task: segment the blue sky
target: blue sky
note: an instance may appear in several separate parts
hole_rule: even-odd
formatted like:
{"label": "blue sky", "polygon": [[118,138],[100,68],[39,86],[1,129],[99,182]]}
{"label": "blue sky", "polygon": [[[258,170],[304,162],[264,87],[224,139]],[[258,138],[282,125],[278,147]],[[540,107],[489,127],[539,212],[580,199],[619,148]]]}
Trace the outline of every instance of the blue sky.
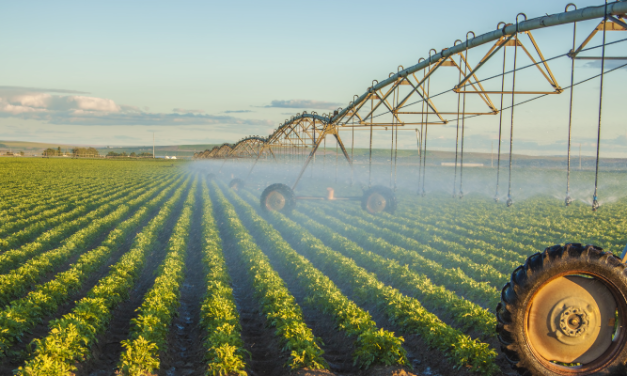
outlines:
{"label": "blue sky", "polygon": [[[229,142],[250,134],[266,135],[282,121],[302,109],[321,112],[347,104],[354,94],[362,94],[374,79],[382,80],[400,64],[408,67],[427,55],[430,48],[443,49],[472,30],[478,35],[494,29],[499,21],[513,22],[517,12],[525,12],[529,18],[563,11],[566,2],[530,0],[525,2],[488,0],[471,2],[454,0],[445,2],[401,1],[390,3],[370,1],[314,2],[285,1],[265,2],[239,1],[110,1],[106,2],[60,1],[5,2],[0,13],[0,38],[3,54],[0,87],[0,139],[76,144],[121,145],[150,144],[154,130],[158,144],[184,144]],[[561,95],[516,111],[515,151],[540,154],[565,154],[568,91]],[[627,129],[621,107],[620,95],[627,73],[623,68],[606,81],[602,149],[606,156],[627,156]],[[591,154],[594,149],[598,100],[598,80],[577,88],[573,143],[584,143],[584,152]],[[533,32],[546,57],[562,54],[571,47],[572,26]],[[468,150],[488,151],[496,138],[494,118],[468,121]],[[454,149],[455,131],[449,127],[431,128],[433,148]],[[561,86],[569,85],[570,61],[564,58],[551,65]],[[589,62],[577,63],[579,80],[599,72]],[[579,41],[596,25],[589,22],[580,24]],[[608,55],[627,55],[624,44],[617,44]],[[400,142],[401,147],[413,148],[416,140],[405,136]],[[579,7],[602,4],[598,1],[581,1]],[[471,62],[476,63],[482,52],[474,53]],[[365,132],[356,141],[365,145]],[[626,38],[620,33],[612,33],[611,38]],[[383,140],[377,146],[388,146]],[[538,80],[530,76],[527,82]]]}

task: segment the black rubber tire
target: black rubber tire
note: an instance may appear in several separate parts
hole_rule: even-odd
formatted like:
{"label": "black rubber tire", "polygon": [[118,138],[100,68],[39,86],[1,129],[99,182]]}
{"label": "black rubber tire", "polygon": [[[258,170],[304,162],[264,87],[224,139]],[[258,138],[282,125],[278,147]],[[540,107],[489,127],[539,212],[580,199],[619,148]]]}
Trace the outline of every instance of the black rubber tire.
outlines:
{"label": "black rubber tire", "polygon": [[[561,376],[566,374],[557,369],[549,369],[547,360],[541,361],[535,356],[526,341],[525,330],[525,316],[527,307],[538,290],[549,281],[569,271],[600,276],[615,287],[611,289],[619,305],[627,303],[627,269],[620,259],[612,254],[592,245],[568,244],[564,246],[556,245],[545,249],[542,253],[537,253],[529,257],[524,264],[513,271],[510,281],[502,288],[501,301],[496,308],[498,340],[501,344],[501,350],[509,364],[521,375]],[[626,375],[627,348],[624,334],[621,341],[615,340],[609,350],[614,352],[602,368],[581,369],[576,375]],[[619,319],[624,323],[625,317]]]}
{"label": "black rubber tire", "polygon": [[238,178],[234,178],[236,179],[232,179],[229,184],[229,188],[231,188],[235,190],[239,190],[245,187],[245,182],[242,180]]}
{"label": "black rubber tire", "polygon": [[216,179],[216,175],[212,173],[209,173],[207,176],[207,181],[209,181],[210,182],[215,180]]}
{"label": "black rubber tire", "polygon": [[386,201],[386,205],[383,211],[392,214],[394,213],[397,207],[397,203],[396,196],[393,190],[387,187],[378,185],[368,188],[363,194],[361,202],[361,206],[363,210],[369,212],[367,206],[367,201],[369,196],[374,193],[378,193],[384,197]]}
{"label": "black rubber tire", "polygon": [[288,186],[284,184],[280,183],[275,183],[265,188],[260,197],[260,202],[261,210],[266,213],[270,211],[266,205],[266,200],[269,194],[274,191],[278,191],[284,196],[285,200],[285,204],[283,208],[278,211],[284,214],[289,214],[295,208],[296,204],[296,197],[292,189]]}

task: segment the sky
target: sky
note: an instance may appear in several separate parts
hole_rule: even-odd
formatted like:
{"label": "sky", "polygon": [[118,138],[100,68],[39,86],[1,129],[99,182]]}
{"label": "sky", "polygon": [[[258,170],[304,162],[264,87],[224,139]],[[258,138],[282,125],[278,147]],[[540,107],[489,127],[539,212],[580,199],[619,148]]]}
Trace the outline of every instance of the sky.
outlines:
{"label": "sky", "polygon": [[[0,74],[0,139],[82,145],[150,145],[154,131],[157,145],[228,143],[252,134],[266,136],[283,121],[302,110],[324,112],[344,106],[357,94],[363,94],[374,79],[381,81],[400,65],[407,67],[428,56],[428,50],[450,47],[470,30],[479,35],[495,29],[498,21],[515,22],[516,13],[523,12],[530,18],[562,12],[567,2],[538,0],[519,2],[496,0],[430,2],[418,0],[389,3],[377,1],[266,1],[118,1],[94,2],[60,1],[4,2],[0,8],[0,43],[3,53]],[[529,154],[566,154],[569,91],[515,109],[514,151]],[[627,130],[621,97],[627,76],[627,69],[618,69],[605,77],[603,111],[602,156],[627,157]],[[584,155],[595,153],[599,98],[599,80],[593,80],[577,87],[574,93],[573,144],[582,144]],[[479,117],[466,122],[465,145],[468,151],[488,151],[498,146],[498,117]],[[572,25],[532,32],[546,58],[566,53],[572,46]],[[455,148],[455,126],[430,127],[430,147],[447,151]],[[570,60],[564,57],[550,62],[560,86],[570,85]],[[576,61],[576,81],[600,73],[597,61]],[[414,134],[405,132],[399,141],[400,148],[416,148]],[[596,26],[595,21],[578,23],[579,42]],[[521,85],[542,85],[541,76],[529,74],[518,79]],[[608,56],[627,56],[624,42],[608,48]],[[389,136],[380,131],[374,146],[389,147]],[[489,47],[472,50],[471,63],[476,64]],[[366,147],[367,132],[357,132],[356,146]],[[608,40],[627,38],[627,32],[608,32]],[[603,4],[597,0],[578,1],[579,8]],[[503,138],[509,142],[509,121]],[[589,45],[599,45],[599,35]],[[606,68],[618,66],[615,60]]]}

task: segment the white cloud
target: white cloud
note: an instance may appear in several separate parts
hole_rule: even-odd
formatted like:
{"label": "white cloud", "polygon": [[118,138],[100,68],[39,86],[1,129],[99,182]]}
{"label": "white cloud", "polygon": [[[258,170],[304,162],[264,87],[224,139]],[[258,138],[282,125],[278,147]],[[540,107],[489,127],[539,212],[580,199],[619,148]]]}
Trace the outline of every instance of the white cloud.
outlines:
{"label": "white cloud", "polygon": [[270,105],[264,106],[270,108],[274,107],[279,108],[283,108],[308,109],[321,109],[332,110],[337,109],[341,105],[340,103],[319,101],[311,100],[273,100]]}
{"label": "white cloud", "polygon": [[203,113],[206,112],[202,110],[188,109],[174,108],[172,111],[176,113]]}
{"label": "white cloud", "polygon": [[73,124],[78,125],[239,125],[268,125],[274,123],[267,120],[251,119],[241,119],[230,116],[221,116],[205,114],[203,110],[188,110],[175,108],[172,113],[150,113],[135,106],[121,105],[110,99],[81,95],[65,95],[51,94],[45,91],[68,94],[79,93],[74,91],[0,86],[0,117],[10,117],[28,120],[37,120],[52,124],[65,125]]}

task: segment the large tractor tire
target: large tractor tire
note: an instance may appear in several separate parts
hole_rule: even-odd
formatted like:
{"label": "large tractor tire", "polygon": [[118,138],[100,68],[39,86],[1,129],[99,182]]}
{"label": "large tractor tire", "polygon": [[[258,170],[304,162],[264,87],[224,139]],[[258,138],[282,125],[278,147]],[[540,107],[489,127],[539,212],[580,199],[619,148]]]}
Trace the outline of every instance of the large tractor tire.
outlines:
{"label": "large tractor tire", "polygon": [[522,375],[562,376],[567,375],[626,375],[627,349],[627,269],[619,258],[593,245],[567,244],[563,246],[557,245],[529,257],[523,266],[518,267],[511,275],[511,280],[503,288],[500,302],[497,307],[497,330],[502,352],[509,363]]}
{"label": "large tractor tire", "polygon": [[263,212],[277,211],[286,214],[290,213],[296,205],[296,198],[292,189],[284,184],[276,183],[267,187],[262,193],[260,200],[261,208]]}
{"label": "large tractor tire", "polygon": [[235,178],[231,180],[229,184],[229,188],[233,189],[233,190],[237,191],[243,188],[245,185],[244,181],[238,178]]}
{"label": "large tractor tire", "polygon": [[396,197],[393,191],[389,188],[382,186],[373,186],[366,190],[363,195],[361,202],[362,209],[372,214],[383,212],[385,212],[393,214],[396,209],[397,205]]}

